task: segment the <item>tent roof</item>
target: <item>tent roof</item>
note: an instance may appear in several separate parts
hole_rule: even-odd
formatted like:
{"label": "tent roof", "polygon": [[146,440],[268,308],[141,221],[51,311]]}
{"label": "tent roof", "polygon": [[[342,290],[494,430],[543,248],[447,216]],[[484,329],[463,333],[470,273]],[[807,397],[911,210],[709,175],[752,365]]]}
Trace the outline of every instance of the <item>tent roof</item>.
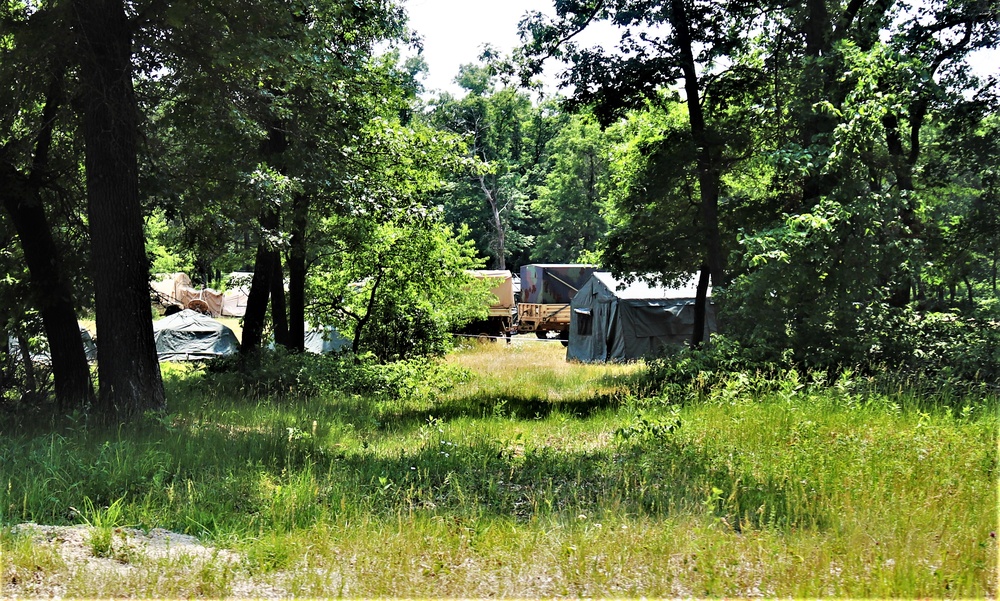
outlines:
{"label": "tent roof", "polygon": [[154,331],[169,330],[195,332],[219,332],[231,329],[225,325],[209,316],[187,309],[179,312],[159,320],[153,321],[153,327]]}
{"label": "tent roof", "polygon": [[[680,299],[695,298],[697,291],[698,274],[693,274],[679,286],[671,288],[649,284],[640,275],[633,283],[627,283],[623,280],[617,279],[609,272],[594,272],[593,277],[620,299],[630,300],[673,299]],[[711,287],[709,287],[707,296],[711,297]]]}
{"label": "tent roof", "polygon": [[512,275],[509,270],[466,270],[469,274],[476,277],[489,278],[510,278]]}
{"label": "tent roof", "polygon": [[540,263],[533,263],[525,266],[529,266],[543,268],[593,268],[597,267],[593,264],[580,264],[576,263],[570,264],[564,264],[558,263],[554,264]]}

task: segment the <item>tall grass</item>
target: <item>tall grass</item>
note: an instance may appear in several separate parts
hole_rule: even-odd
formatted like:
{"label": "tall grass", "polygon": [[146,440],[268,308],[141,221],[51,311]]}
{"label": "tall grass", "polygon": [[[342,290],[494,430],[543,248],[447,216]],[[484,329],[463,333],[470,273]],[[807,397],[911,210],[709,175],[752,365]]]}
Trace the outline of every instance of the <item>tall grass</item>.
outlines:
{"label": "tall grass", "polygon": [[[979,597],[996,595],[997,407],[995,398],[967,398],[950,408],[933,408],[905,391],[861,395],[849,386],[805,386],[793,376],[763,388],[737,378],[708,395],[647,398],[634,397],[632,382],[644,367],[566,364],[558,344],[473,345],[447,358],[450,365],[471,374],[448,389],[415,388],[398,396],[341,393],[315,398],[267,398],[250,402],[212,392],[197,372],[166,371],[172,414],[113,431],[69,421],[56,431],[7,432],[0,446],[0,517],[5,526],[25,521],[65,525],[112,514],[117,524],[184,532],[241,553],[238,566],[163,562],[116,585],[75,572],[68,595],[238,596],[240,578],[291,596],[722,596]],[[56,579],[70,570],[8,528],[0,536],[5,583],[28,568]],[[179,587],[185,570],[202,588]]]}

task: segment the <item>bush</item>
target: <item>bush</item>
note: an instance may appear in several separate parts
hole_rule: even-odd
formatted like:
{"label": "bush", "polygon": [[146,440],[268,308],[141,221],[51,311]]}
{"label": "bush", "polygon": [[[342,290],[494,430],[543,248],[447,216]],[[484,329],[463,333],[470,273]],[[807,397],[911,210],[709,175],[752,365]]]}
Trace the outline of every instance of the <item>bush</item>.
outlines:
{"label": "bush", "polygon": [[359,394],[371,397],[411,398],[450,388],[454,383],[466,377],[465,372],[430,359],[420,358],[380,364],[373,355],[358,356],[349,354],[320,355],[309,353],[291,353],[280,347],[262,351],[252,358],[233,356],[207,363],[205,370],[205,383],[208,388],[220,394],[256,399],[268,397],[281,398],[301,398],[335,394]]}
{"label": "bush", "polygon": [[972,393],[995,391],[1000,377],[1000,329],[994,321],[982,318],[967,318],[951,313],[922,313],[879,305],[866,309],[859,319],[857,347],[865,350],[853,356],[855,363],[847,365],[839,363],[804,365],[778,349],[753,346],[722,335],[713,336],[711,343],[702,349],[673,349],[651,361],[640,382],[640,392],[660,400],[674,402],[695,399],[723,400],[741,396],[753,398],[793,385],[826,386],[853,382],[852,392],[865,395],[905,390],[925,401],[947,404],[949,399],[965,397]]}

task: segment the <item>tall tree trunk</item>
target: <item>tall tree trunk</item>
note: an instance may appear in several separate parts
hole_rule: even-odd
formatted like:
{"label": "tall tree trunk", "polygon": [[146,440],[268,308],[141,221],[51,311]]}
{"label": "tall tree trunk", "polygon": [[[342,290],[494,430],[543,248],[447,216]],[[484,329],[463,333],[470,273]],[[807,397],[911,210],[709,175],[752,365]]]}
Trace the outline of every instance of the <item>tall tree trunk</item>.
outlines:
{"label": "tall tree trunk", "polygon": [[486,182],[485,176],[481,175],[478,178],[481,189],[483,192],[491,212],[492,224],[495,233],[494,244],[494,249],[497,255],[494,265],[495,269],[502,270],[506,269],[506,264],[505,257],[506,253],[505,242],[505,231],[503,225],[502,218],[494,190],[489,187]]}
{"label": "tall tree trunk", "polygon": [[271,254],[272,273],[270,291],[272,326],[275,343],[289,349],[289,329],[285,299],[284,280],[284,273],[282,268],[281,255],[280,251],[274,250]]}
{"label": "tall tree trunk", "polygon": [[705,340],[706,321],[708,302],[708,292],[710,276],[710,268],[706,265],[702,264],[696,291],[695,311],[692,337],[691,344],[691,348],[699,348]]}
{"label": "tall tree trunk", "polygon": [[[263,342],[263,333],[266,320],[269,297],[275,297],[281,306],[280,317],[284,318],[284,294],[279,251],[268,242],[268,236],[277,234],[280,227],[280,217],[275,207],[265,205],[261,210],[259,220],[260,230],[252,280],[243,322],[243,338],[241,342],[241,356],[246,357],[256,354]],[[288,143],[281,120],[272,116],[268,122],[268,136],[261,144],[260,151],[265,160],[273,163],[287,149]],[[276,337],[284,337],[287,327],[275,332]],[[278,282],[274,281],[276,273]]]}
{"label": "tall tree trunk", "polygon": [[254,265],[254,271],[248,296],[246,309],[243,320],[243,328],[240,350],[241,356],[248,357],[254,355],[260,350],[266,318],[273,268],[270,252],[265,246],[265,241],[260,241]]}
{"label": "tall tree trunk", "polygon": [[95,401],[89,367],[83,347],[71,289],[64,276],[64,271],[42,207],[37,202],[37,197],[32,201],[19,202],[7,193],[10,189],[4,186],[3,203],[18,234],[30,277],[30,283],[35,305],[39,310],[51,354],[56,400],[61,410],[85,407]]}
{"label": "tall tree trunk", "polygon": [[73,0],[79,56],[89,222],[92,247],[92,265],[100,346],[98,411],[109,420],[128,419],[150,409],[162,409],[166,404],[153,336],[148,284],[149,274],[144,242],[142,207],[139,202],[137,152],[138,130],[138,110],[132,85],[131,30],[123,0]]}
{"label": "tall tree trunk", "polygon": [[42,116],[42,124],[37,137],[30,175],[26,177],[10,165],[0,164],[0,197],[17,233],[29,272],[32,295],[41,316],[50,351],[56,399],[60,410],[88,407],[95,400],[89,367],[83,347],[72,292],[46,216],[41,197],[43,174],[48,165],[48,156],[56,114],[61,103],[63,76],[62,70],[58,69],[48,92]]}
{"label": "tall tree trunk", "polygon": [[293,201],[292,229],[288,262],[289,282],[289,329],[288,346],[290,350],[303,352],[305,343],[305,287],[307,272],[306,247],[306,232],[308,219],[309,199],[304,195],[297,195]]}
{"label": "tall tree trunk", "polygon": [[691,31],[684,0],[671,0],[671,19],[674,29],[684,78],[691,133],[697,148],[697,164],[700,193],[700,205],[705,257],[713,283],[718,286],[725,285],[728,272],[722,246],[718,209],[721,181],[720,149],[709,134],[701,104],[701,90],[693,52]]}
{"label": "tall tree trunk", "polygon": [[261,233],[256,254],[254,269],[243,322],[243,332],[241,344],[241,355],[248,357],[257,353],[261,347],[269,297],[272,290],[272,280],[275,272],[274,257],[277,251],[271,248],[268,242],[268,233],[276,231],[279,223],[278,216],[272,208],[268,207],[262,210],[260,218]]}

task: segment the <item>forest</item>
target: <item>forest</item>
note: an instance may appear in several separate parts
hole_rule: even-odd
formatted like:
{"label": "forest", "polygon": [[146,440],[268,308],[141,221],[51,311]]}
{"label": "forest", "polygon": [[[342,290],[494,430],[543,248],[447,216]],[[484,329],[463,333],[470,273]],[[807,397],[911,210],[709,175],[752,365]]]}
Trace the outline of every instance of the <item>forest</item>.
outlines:
{"label": "forest", "polygon": [[[456,77],[466,95],[424,94],[419,34],[407,29],[405,9],[391,2],[107,3],[9,2],[3,10],[2,212],[4,340],[48,341],[57,411],[85,408],[114,421],[164,406],[163,390],[150,338],[149,274],[186,270],[202,285],[217,285],[230,270],[254,273],[241,353],[251,357],[271,338],[290,351],[302,350],[305,322],[333,324],[357,339],[355,352],[376,349],[381,361],[442,352],[448,332],[482,311],[461,274],[475,265],[504,269],[530,263],[592,262],[621,275],[671,282],[699,271],[712,282],[720,307],[725,360],[813,369],[892,369],[985,383],[996,379],[997,79],[973,76],[968,57],[997,43],[997,5],[984,1],[908,3],[810,0],[793,6],[705,2],[561,2],[555,18],[529,12],[521,23],[522,46],[507,57],[486,46],[479,63],[464,65]],[[94,314],[102,349],[96,392],[76,332],[79,317]],[[573,38],[593,21],[610,21],[622,31],[617,49],[580,47]],[[546,60],[563,62],[560,93],[548,97],[533,78]],[[7,353],[4,387],[29,398],[37,390],[11,379],[16,353]]]}
{"label": "forest", "polygon": [[[95,555],[143,565],[111,542],[118,526],[167,527],[241,550],[254,573],[283,574],[317,551],[302,533],[319,529],[338,542],[317,555],[325,571],[347,552],[394,562],[364,541],[392,530],[417,556],[400,559],[398,585],[367,589],[361,563],[338,575],[341,593],[373,596],[497,593],[456,566],[471,562],[501,581],[528,558],[494,554],[515,540],[546,555],[560,576],[546,586],[533,575],[499,595],[976,596],[997,593],[984,558],[995,553],[996,516],[981,513],[995,480],[996,395],[1000,372],[1000,74],[973,71],[976,54],[1000,47],[1000,4],[995,0],[762,0],[555,0],[555,13],[528,12],[518,25],[522,44],[509,54],[488,46],[454,76],[462,94],[425,90],[421,39],[398,0],[9,0],[0,4],[0,426],[4,433],[0,547],[23,563],[3,565],[3,587],[22,587],[26,573],[53,571],[8,525],[27,521],[88,524]],[[557,352],[469,345],[452,334],[485,314],[490,292],[466,273],[472,269],[510,269],[537,263],[588,263],[623,277],[671,286],[699,273],[699,306],[710,284],[720,331],[638,364],[587,367],[564,362]],[[198,286],[225,289],[230,272],[251,273],[238,355],[204,365],[160,365],[154,343],[150,280],[174,272],[187,272]],[[691,530],[690,551],[721,571],[645,571],[659,552],[630,556],[629,528],[676,541]],[[881,556],[904,514],[929,535],[944,499],[921,501],[937,488],[955,495],[955,530],[904,544],[938,556]],[[216,566],[196,588],[80,588],[84,595],[237,596],[235,573]],[[773,552],[778,563],[807,557],[831,573],[853,564],[857,580],[830,578],[720,551],[713,529]],[[601,514],[632,573],[621,587],[604,570],[590,514]],[[303,353],[309,323],[334,326],[351,341],[349,352],[324,358]],[[620,33],[612,47],[587,47],[579,35],[601,21]],[[279,587],[283,595],[332,595],[330,579]],[[99,359],[89,362],[80,334],[81,321],[95,326]],[[892,509],[875,503],[879,491],[907,491]],[[543,68],[558,64],[558,91],[541,84]],[[786,446],[768,447],[775,423]],[[493,361],[521,366],[499,377]],[[843,562],[835,548],[864,549]],[[230,445],[247,461],[225,463]]]}

